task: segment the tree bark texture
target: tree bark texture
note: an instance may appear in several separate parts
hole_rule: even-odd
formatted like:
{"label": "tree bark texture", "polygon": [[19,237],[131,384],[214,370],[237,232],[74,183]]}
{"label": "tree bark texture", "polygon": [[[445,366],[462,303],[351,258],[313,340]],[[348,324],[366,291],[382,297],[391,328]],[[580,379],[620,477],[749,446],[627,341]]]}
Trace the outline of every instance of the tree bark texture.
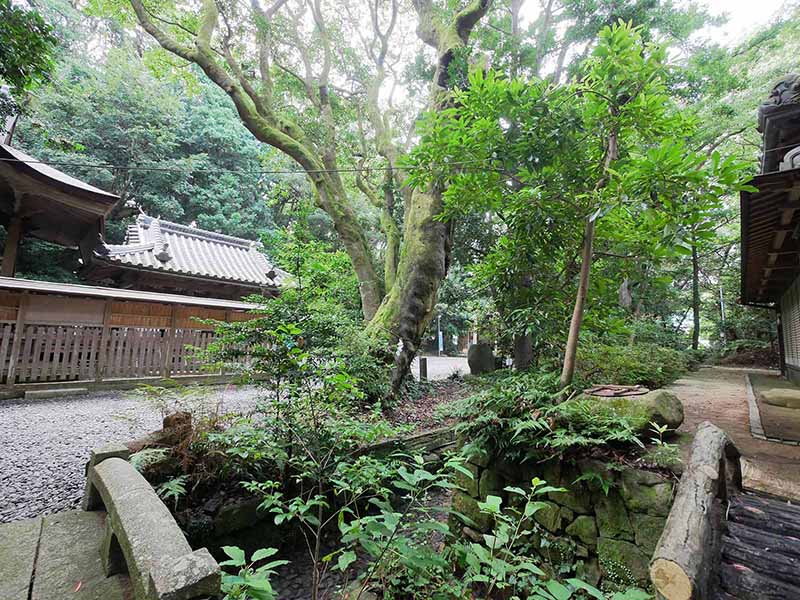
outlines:
{"label": "tree bark texture", "polygon": [[677,488],[677,493],[651,562],[650,577],[657,592],[667,600],[703,600],[710,597],[712,584],[719,566],[723,511],[722,504],[731,492],[741,489],[741,471],[738,451],[724,431],[707,421],[698,426],[692,447],[691,455]]}
{"label": "tree bark texture", "polygon": [[595,219],[588,217],[585,227],[582,256],[579,278],[579,283],[566,346],[560,382],[561,387],[564,388],[571,384],[574,375],[580,331],[584,313],[586,298],[588,291],[595,233]]}
{"label": "tree bark texture", "polygon": [[692,247],[692,301],[693,321],[692,348],[696,351],[699,347],[700,328],[701,324],[700,319],[700,311],[701,305],[699,283],[699,259],[696,245],[693,242]]}
{"label": "tree bark texture", "polygon": [[[435,183],[424,189],[415,190],[407,197],[402,246],[394,285],[387,293],[368,329],[370,333],[399,342],[391,384],[390,397],[397,396],[433,314],[439,287],[448,271],[452,237],[452,224],[442,222],[437,219],[443,208],[442,191]],[[474,0],[455,15],[450,23],[442,24],[431,0],[414,0],[413,4],[418,16],[417,35],[427,44],[436,50],[437,61],[432,83],[430,110],[436,111],[446,108],[449,102],[449,68],[458,50],[465,47],[473,29],[489,10],[492,0]]]}

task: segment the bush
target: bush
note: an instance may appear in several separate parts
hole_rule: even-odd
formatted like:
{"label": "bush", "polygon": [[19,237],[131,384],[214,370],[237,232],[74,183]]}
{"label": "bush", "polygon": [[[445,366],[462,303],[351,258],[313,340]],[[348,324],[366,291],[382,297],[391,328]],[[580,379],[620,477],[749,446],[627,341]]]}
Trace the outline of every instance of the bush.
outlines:
{"label": "bush", "polygon": [[663,387],[675,380],[688,370],[689,362],[688,357],[684,352],[647,343],[613,346],[589,344],[584,344],[579,349],[574,387],[583,388],[598,384],[643,385],[652,389]]}

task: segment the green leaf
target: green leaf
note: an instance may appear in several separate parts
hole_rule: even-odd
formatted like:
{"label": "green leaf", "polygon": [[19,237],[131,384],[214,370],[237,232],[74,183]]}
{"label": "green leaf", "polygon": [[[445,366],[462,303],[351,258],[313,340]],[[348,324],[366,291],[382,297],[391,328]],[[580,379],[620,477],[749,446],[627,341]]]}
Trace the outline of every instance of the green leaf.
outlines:
{"label": "green leaf", "polygon": [[263,548],[254,552],[251,558],[251,562],[256,562],[275,555],[279,551],[275,548]]}
{"label": "green leaf", "polygon": [[246,558],[244,550],[238,547],[232,546],[223,546],[222,549],[225,554],[231,558],[230,564],[237,566],[242,566],[246,565]]}
{"label": "green leaf", "polygon": [[337,562],[337,568],[341,571],[346,570],[352,563],[356,561],[357,557],[354,551],[346,551],[339,555]]}

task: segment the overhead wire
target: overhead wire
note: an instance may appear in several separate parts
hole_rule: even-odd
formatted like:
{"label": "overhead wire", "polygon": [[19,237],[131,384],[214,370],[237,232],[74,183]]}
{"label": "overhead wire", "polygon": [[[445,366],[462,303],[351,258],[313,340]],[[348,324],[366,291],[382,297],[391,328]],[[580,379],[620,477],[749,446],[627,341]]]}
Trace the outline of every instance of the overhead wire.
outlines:
{"label": "overhead wire", "polygon": [[[332,169],[269,169],[243,170],[220,168],[185,168],[138,165],[120,165],[109,163],[88,163],[68,161],[56,161],[34,160],[0,157],[0,162],[31,164],[39,164],[54,167],[66,166],[80,168],[109,169],[187,174],[198,173],[210,173],[223,172],[242,175],[301,175],[389,171],[397,169],[389,166],[367,167],[351,167]],[[474,159],[434,165],[401,167],[405,171],[432,169],[436,167],[463,167],[482,162],[487,170],[497,170],[486,163],[486,159]]]}

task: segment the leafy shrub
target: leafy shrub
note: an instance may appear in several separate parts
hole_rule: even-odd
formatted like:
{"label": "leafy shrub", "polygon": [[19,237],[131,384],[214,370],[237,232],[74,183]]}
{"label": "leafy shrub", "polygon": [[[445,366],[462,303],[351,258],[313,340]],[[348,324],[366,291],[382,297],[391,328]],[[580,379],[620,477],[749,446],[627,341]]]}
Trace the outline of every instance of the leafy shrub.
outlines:
{"label": "leafy shrub", "polygon": [[579,347],[576,375],[574,385],[581,388],[596,384],[644,385],[652,389],[662,387],[677,379],[688,369],[688,361],[684,352],[647,343],[615,346],[592,344],[585,344]]}
{"label": "leafy shrub", "polygon": [[606,408],[601,404],[589,400],[557,404],[560,395],[559,380],[557,373],[532,372],[504,373],[491,378],[492,384],[476,394],[446,405],[441,412],[458,420],[455,432],[466,441],[465,450],[468,454],[504,455],[508,459],[523,459],[532,455],[551,452],[565,452],[573,449],[632,444],[641,445],[636,435],[637,421]]}

